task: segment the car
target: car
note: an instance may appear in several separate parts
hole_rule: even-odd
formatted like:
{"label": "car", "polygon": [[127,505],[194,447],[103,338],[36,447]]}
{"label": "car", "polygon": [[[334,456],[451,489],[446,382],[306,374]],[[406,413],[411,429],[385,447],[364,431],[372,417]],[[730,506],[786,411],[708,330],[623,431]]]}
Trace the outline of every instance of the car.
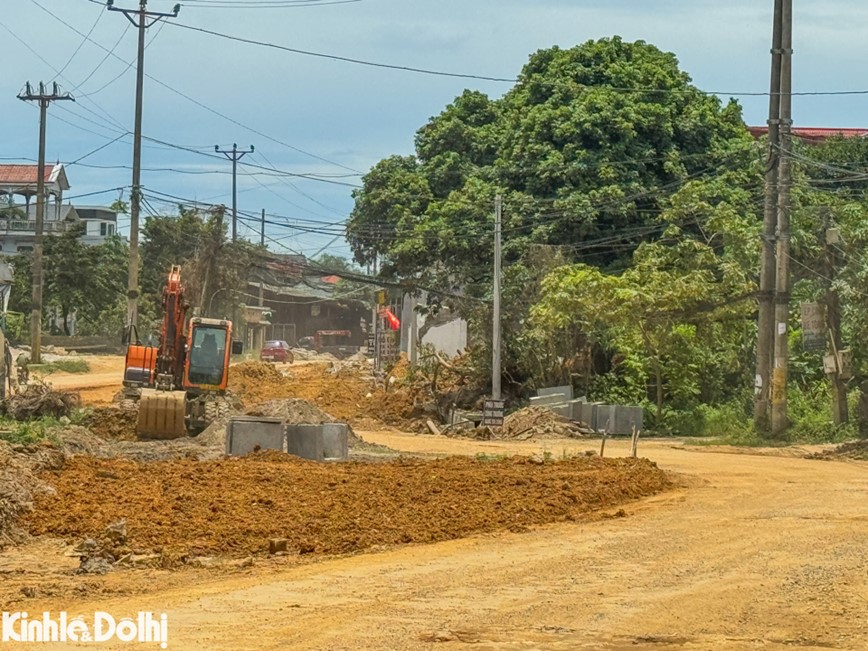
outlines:
{"label": "car", "polygon": [[289,345],[286,341],[280,340],[266,341],[260,353],[260,360],[264,361],[288,363],[292,363],[294,358]]}

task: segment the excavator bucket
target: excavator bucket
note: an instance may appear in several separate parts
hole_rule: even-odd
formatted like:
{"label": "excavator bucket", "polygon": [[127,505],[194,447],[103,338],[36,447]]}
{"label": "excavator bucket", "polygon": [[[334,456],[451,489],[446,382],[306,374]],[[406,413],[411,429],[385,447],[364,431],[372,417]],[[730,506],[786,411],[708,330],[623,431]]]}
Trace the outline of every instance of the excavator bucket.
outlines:
{"label": "excavator bucket", "polygon": [[142,389],[139,404],[137,423],[137,433],[140,438],[159,439],[164,440],[180,438],[187,435],[185,419],[186,403],[186,395],[184,391],[162,391],[154,389]]}

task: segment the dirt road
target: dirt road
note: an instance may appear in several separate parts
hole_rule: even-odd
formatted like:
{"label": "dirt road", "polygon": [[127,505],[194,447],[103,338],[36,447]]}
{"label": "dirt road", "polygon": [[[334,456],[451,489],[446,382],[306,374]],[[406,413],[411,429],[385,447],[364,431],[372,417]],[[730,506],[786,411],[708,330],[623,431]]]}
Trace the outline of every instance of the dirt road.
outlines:
{"label": "dirt road", "polygon": [[[666,442],[648,442],[642,451],[666,469],[689,475],[686,487],[628,508],[629,516],[596,522],[548,526],[528,533],[492,535],[430,545],[419,545],[316,563],[259,566],[234,575],[202,578],[140,596],[30,605],[31,612],[63,607],[85,614],[100,609],[125,616],[144,609],[169,613],[170,648],[190,650],[355,649],[434,649],[484,649],[488,650],[571,649],[862,649],[868,647],[868,472],[867,464],[814,461],[783,457],[724,454],[676,449]],[[490,452],[504,444],[372,432],[367,439],[415,451]],[[512,451],[540,451],[540,444],[507,445]],[[556,446],[583,449],[596,444],[570,441]],[[611,453],[624,453],[625,445],[609,442]]]}

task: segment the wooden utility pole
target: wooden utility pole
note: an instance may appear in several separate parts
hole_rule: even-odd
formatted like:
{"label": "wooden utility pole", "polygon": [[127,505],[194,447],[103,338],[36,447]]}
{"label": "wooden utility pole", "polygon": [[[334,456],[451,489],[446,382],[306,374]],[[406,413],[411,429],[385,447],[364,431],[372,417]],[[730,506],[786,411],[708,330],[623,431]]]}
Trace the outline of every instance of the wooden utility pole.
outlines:
{"label": "wooden utility pole", "polygon": [[228,159],[232,161],[232,238],[233,242],[237,241],[237,164],[246,154],[255,152],[253,145],[250,146],[249,150],[238,150],[237,144],[233,144],[232,150],[222,150],[215,144],[215,152],[224,154]]}
{"label": "wooden utility pole", "polygon": [[768,128],[769,151],[765,179],[765,199],[762,237],[761,266],[759,284],[759,312],[758,316],[754,422],[758,431],[768,431],[771,380],[770,371],[772,366],[774,331],[775,253],[775,233],[777,222],[777,191],[780,136],[780,106],[783,0],[775,0],[770,92]]}
{"label": "wooden utility pole", "polygon": [[175,5],[172,13],[166,13],[147,11],[147,0],[140,0],[138,9],[125,9],[114,6],[114,0],[107,0],[106,4],[109,11],[121,12],[138,31],[138,43],[135,114],[133,144],[132,183],[130,201],[130,253],[128,279],[128,314],[125,338],[130,342],[137,325],[137,305],[139,293],[138,285],[139,259],[138,247],[141,194],[141,153],[145,40],[145,31],[164,18],[176,18],[180,10],[180,4]]}
{"label": "wooden utility pole", "polygon": [[826,313],[826,319],[832,351],[836,358],[836,372],[830,375],[830,379],[832,391],[832,409],[833,421],[837,426],[849,422],[846,381],[842,378],[839,354],[843,347],[843,341],[841,329],[841,312],[839,295],[834,283],[839,263],[838,259],[837,246],[839,239],[838,231],[832,225],[830,213],[828,208],[823,208],[823,231],[821,235],[824,248],[825,278],[828,279],[825,297]]}
{"label": "wooden utility pole", "polygon": [[51,93],[47,92],[44,84],[40,82],[36,94],[28,81],[24,89],[17,97],[23,101],[37,101],[40,109],[39,144],[37,172],[37,201],[36,206],[35,235],[32,264],[32,301],[30,331],[31,361],[35,364],[41,363],[41,327],[43,292],[43,252],[45,201],[45,159],[47,108],[52,101],[75,101],[69,93],[61,94],[57,83],[53,83]]}
{"label": "wooden utility pole", "polygon": [[492,398],[498,401],[501,397],[502,382],[501,369],[501,260],[502,253],[501,249],[502,225],[502,197],[498,194],[495,198],[495,222],[494,245],[494,275],[493,298],[493,321],[492,344],[493,355],[492,366]]}
{"label": "wooden utility pole", "polygon": [[793,27],[792,0],[784,0],[782,20],[781,97],[780,128],[780,154],[778,192],[778,215],[776,261],[774,367],[772,376],[771,411],[771,427],[773,436],[782,436],[789,425],[787,413],[787,389],[789,356],[788,339],[788,330],[790,299],[789,263],[790,259],[790,230],[792,159],[792,47]]}

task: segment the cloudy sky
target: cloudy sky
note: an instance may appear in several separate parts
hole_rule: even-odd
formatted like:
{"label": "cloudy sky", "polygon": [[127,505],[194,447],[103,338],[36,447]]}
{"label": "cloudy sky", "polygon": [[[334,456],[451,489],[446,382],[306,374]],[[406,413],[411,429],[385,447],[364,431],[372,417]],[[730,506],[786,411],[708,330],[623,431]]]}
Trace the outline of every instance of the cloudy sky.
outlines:
{"label": "cloudy sky", "polygon": [[[268,7],[278,0],[193,0],[183,3],[179,19],[149,29],[144,127],[143,179],[153,209],[164,209],[156,193],[213,203],[231,203],[230,162],[214,158],[213,145],[256,147],[239,168],[239,209],[249,215],[267,209],[269,245],[313,254],[326,247],[330,253],[347,254],[346,244],[334,235],[352,206],[352,187],[372,164],[391,153],[410,154],[415,130],[468,86],[499,97],[510,84],[420,74],[359,65],[251,45],[185,29],[182,24],[302,50],[383,63],[492,77],[514,78],[532,51],[556,45],[567,48],[590,39],[618,34],[629,40],[643,39],[675,54],[700,88],[729,94],[763,92],[768,88],[772,0],[428,0],[364,0],[305,6]],[[80,162],[68,168],[73,197],[129,186],[135,73],[128,65],[135,55],[135,31],[120,13],[106,11],[96,0],[0,0],[0,56],[5,72],[0,77],[0,160],[25,162],[37,156],[38,110],[15,98],[25,82],[57,79],[78,101],[53,104],[50,110],[47,153],[49,161]],[[794,89],[799,92],[868,90],[864,70],[868,58],[868,4],[855,0],[796,1]],[[793,104],[797,125],[868,127],[868,95],[796,97]],[[739,95],[749,124],[765,123],[767,99]],[[119,196],[116,190],[79,198],[73,202],[107,205]],[[149,10],[171,11],[173,0],[149,0]],[[319,180],[277,175],[262,168],[316,176]],[[242,222],[241,234],[255,239],[255,225]],[[117,6],[135,6],[137,0],[116,0]]]}

